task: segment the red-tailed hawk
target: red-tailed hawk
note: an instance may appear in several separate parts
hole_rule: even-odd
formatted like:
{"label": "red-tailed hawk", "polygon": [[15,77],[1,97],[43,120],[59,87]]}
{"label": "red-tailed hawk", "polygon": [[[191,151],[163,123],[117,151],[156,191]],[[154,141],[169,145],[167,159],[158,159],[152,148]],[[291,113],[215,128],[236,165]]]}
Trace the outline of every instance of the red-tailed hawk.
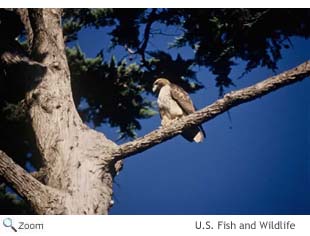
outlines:
{"label": "red-tailed hawk", "polygon": [[[161,123],[164,127],[169,124],[174,120],[192,113],[195,112],[194,106],[187,92],[177,85],[172,83],[168,80],[164,78],[159,78],[154,82],[152,91],[158,94],[158,101],[157,99],[161,119],[162,119]],[[196,126],[187,129],[183,131],[182,136],[190,142],[194,141],[197,143],[202,142],[205,136],[205,132],[201,126]]]}

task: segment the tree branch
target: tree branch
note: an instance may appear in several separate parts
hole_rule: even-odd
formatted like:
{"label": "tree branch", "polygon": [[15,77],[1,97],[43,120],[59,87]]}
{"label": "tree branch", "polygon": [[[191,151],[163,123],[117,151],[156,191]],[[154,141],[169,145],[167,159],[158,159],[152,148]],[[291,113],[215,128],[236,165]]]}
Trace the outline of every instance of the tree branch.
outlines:
{"label": "tree branch", "polygon": [[143,41],[138,50],[138,52],[141,56],[143,65],[149,70],[151,70],[150,66],[149,66],[147,61],[145,57],[145,53],[147,46],[147,45],[149,41],[150,33],[152,24],[156,21],[157,17],[156,13],[156,9],[152,9],[152,10],[148,18],[147,24],[146,24],[144,32],[144,36]]}
{"label": "tree branch", "polygon": [[149,41],[151,30],[152,24],[157,20],[158,16],[156,13],[157,9],[152,9],[152,10],[148,17],[146,25],[144,30],[143,39],[139,47],[136,51],[134,51],[125,45],[125,48],[129,54],[139,54],[141,57],[142,64],[149,70],[151,71],[151,67],[149,66],[145,56],[147,46]]}
{"label": "tree branch", "polygon": [[142,137],[130,142],[121,145],[115,150],[114,156],[116,160],[123,159],[146,150],[154,146],[172,138],[181,133],[185,129],[202,123],[210,120],[236,106],[256,99],[283,87],[300,81],[310,76],[310,61],[308,61],[292,69],[275,76],[269,78],[252,86],[228,93],[223,98],[216,101],[212,104],[190,115],[184,117],[166,127],[162,127]]}
{"label": "tree branch", "polygon": [[47,169],[46,167],[42,167],[37,171],[36,171],[29,173],[29,174],[37,180],[41,182],[42,183],[44,183],[44,179],[46,178],[47,173]]}
{"label": "tree branch", "polygon": [[33,206],[37,213],[45,213],[44,209],[51,206],[48,205],[57,202],[62,201],[63,195],[57,191],[57,190],[44,185],[33,177],[27,172],[23,168],[16,164],[14,162],[7,154],[0,150],[0,175],[23,197]]}
{"label": "tree branch", "polygon": [[152,9],[152,10],[148,17],[147,23],[145,27],[144,33],[144,37],[142,43],[139,48],[138,51],[139,53],[144,54],[145,50],[146,50],[150,35],[151,28],[152,24],[156,21],[157,17],[156,13],[156,9]]}

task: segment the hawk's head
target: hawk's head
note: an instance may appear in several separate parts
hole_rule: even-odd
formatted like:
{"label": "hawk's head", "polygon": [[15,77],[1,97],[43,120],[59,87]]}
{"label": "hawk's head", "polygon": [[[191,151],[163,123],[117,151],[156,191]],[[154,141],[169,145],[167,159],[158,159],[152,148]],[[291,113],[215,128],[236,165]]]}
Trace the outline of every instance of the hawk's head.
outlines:
{"label": "hawk's head", "polygon": [[158,93],[162,87],[166,86],[164,85],[169,85],[170,83],[170,81],[164,78],[158,78],[158,80],[157,78],[153,84],[153,86],[152,90],[154,93]]}

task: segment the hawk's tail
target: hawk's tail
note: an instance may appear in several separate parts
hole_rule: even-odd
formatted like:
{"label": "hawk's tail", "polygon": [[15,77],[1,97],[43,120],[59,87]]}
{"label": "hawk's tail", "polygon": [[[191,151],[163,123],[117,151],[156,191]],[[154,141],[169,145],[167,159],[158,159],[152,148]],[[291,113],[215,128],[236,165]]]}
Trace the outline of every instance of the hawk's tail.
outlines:
{"label": "hawk's tail", "polygon": [[205,132],[202,126],[201,125],[198,127],[200,130],[195,136],[193,139],[196,143],[199,143],[203,141],[206,136]]}
{"label": "hawk's tail", "polygon": [[182,136],[186,139],[191,142],[196,141],[194,142],[199,143],[203,141],[206,135],[204,130],[202,126],[200,125],[201,126],[192,127],[187,129],[183,131]]}

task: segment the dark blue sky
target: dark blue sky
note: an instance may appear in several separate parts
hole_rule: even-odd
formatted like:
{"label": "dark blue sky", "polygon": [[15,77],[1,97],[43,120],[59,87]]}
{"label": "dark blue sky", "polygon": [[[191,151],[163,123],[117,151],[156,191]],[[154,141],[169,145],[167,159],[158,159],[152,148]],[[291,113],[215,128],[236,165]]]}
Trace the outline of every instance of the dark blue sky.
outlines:
{"label": "dark blue sky", "polygon": [[[302,82],[286,87],[254,101],[240,105],[230,110],[231,122],[227,113],[221,115],[203,125],[207,135],[205,142],[201,144],[189,143],[181,137],[177,137],[142,153],[131,157],[125,161],[125,165],[119,176],[115,177],[114,192],[115,204],[109,214],[310,214],[310,125],[310,78]],[[283,58],[279,64],[279,73],[310,59],[310,41],[299,38],[291,38],[295,48],[283,51]],[[94,56],[99,50],[109,44],[109,38],[105,31],[100,31],[89,29],[79,33],[78,44],[88,56]],[[206,88],[191,96],[197,107],[201,108],[214,102],[218,96],[218,90],[215,86],[214,76],[205,69],[200,67],[197,77],[202,81]],[[240,79],[234,81],[237,86],[233,90],[248,86],[271,76],[274,72],[259,68]],[[141,120],[143,129],[137,133],[141,136],[157,128],[160,123],[159,115],[147,120]],[[116,131],[103,124],[100,130],[113,140],[117,139]],[[231,74],[232,79],[238,78],[243,73],[244,63],[240,62],[233,70]],[[168,40],[151,39],[150,47],[167,47]],[[189,49],[183,49],[182,56],[187,57],[193,55]],[[115,54],[117,58],[121,58],[125,53],[121,50],[116,50]],[[169,51],[175,55],[176,49]]]}

